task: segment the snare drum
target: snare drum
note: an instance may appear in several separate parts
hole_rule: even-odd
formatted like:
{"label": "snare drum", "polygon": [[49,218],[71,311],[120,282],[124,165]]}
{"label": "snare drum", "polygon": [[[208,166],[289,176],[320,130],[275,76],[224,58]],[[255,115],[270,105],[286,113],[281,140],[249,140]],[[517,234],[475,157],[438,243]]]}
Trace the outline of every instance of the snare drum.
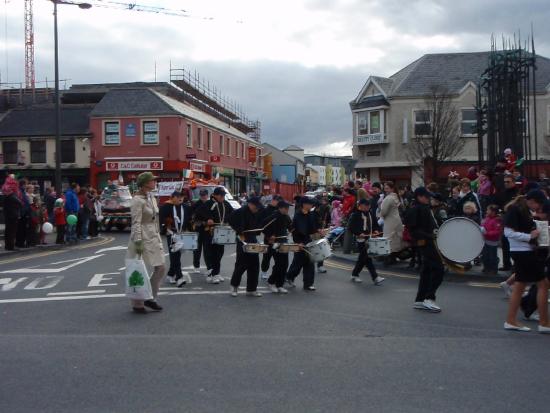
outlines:
{"label": "snare drum", "polygon": [[213,236],[212,240],[213,244],[221,245],[234,244],[236,243],[236,232],[229,226],[223,225],[219,225],[214,228]]}
{"label": "snare drum", "polygon": [[185,233],[176,234],[172,235],[173,244],[171,248],[173,253],[180,250],[194,250],[198,249],[198,233],[192,232],[183,232]]}
{"label": "snare drum", "polygon": [[368,242],[368,255],[373,256],[387,256],[391,254],[390,239],[382,237],[376,238],[369,238],[367,242]]}
{"label": "snare drum", "polygon": [[279,247],[275,249],[278,253],[282,253],[297,252],[301,250],[301,246],[298,244],[290,243],[286,243],[284,244],[279,244]]}
{"label": "snare drum", "polygon": [[472,261],[480,255],[484,246],[484,239],[479,225],[472,220],[462,217],[456,217],[448,220],[443,223],[437,232],[436,245],[439,251],[444,258],[455,263],[463,264]]}
{"label": "snare drum", "polygon": [[267,244],[253,243],[243,243],[243,250],[244,252],[254,254],[265,253],[267,252],[269,247]]}
{"label": "snare drum", "polygon": [[322,239],[308,243],[306,246],[306,250],[309,254],[312,261],[316,262],[320,262],[330,257],[332,254],[329,242],[324,237]]}

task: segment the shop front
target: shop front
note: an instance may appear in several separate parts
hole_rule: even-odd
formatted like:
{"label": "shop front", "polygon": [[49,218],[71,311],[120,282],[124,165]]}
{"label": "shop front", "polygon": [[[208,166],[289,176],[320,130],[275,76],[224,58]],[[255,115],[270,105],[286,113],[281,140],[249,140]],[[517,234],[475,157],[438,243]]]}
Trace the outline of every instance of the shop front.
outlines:
{"label": "shop front", "polygon": [[235,172],[234,169],[218,166],[214,166],[216,167],[212,167],[212,175],[214,178],[218,178],[219,183],[229,189],[232,194],[235,194],[234,187],[234,176]]}
{"label": "shop front", "polygon": [[235,169],[235,194],[239,194],[242,193],[247,192],[247,177],[248,171],[240,169]]}
{"label": "shop front", "polygon": [[249,193],[253,191],[257,194],[261,194],[262,192],[262,186],[263,176],[262,172],[252,171],[250,171],[248,177],[248,191]]}

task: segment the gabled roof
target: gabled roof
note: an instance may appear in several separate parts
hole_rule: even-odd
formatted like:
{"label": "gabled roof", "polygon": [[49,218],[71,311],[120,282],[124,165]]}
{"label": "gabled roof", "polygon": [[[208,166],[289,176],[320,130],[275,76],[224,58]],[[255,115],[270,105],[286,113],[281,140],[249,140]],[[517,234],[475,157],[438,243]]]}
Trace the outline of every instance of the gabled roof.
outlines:
{"label": "gabled roof", "polygon": [[92,117],[138,116],[178,115],[178,112],[160,98],[156,93],[149,89],[145,88],[125,88],[121,89],[110,89],[95,107],[91,114]]}
{"label": "gabled roof", "polygon": [[283,149],[283,151],[303,151],[304,149],[299,147],[295,145],[291,145]]}
{"label": "gabled roof", "polygon": [[300,159],[270,144],[264,142],[262,145],[268,152],[272,154],[273,160],[273,165],[294,165],[298,162],[305,163]]}
{"label": "gabled roof", "polygon": [[[41,107],[32,107],[21,109],[11,109],[0,121],[0,137],[50,137],[55,135],[55,107],[52,105]],[[91,107],[70,107],[62,106],[61,111],[61,136],[89,136],[89,115],[92,109]]]}

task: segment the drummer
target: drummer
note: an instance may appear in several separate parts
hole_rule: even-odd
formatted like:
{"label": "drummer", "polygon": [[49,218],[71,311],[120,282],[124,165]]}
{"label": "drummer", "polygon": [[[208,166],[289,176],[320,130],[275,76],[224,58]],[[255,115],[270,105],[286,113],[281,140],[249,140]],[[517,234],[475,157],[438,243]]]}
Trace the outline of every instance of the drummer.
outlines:
{"label": "drummer", "polygon": [[[303,247],[312,241],[312,235],[321,233],[316,215],[311,212],[314,201],[306,196],[300,199],[300,208],[296,212],[293,219],[293,239],[295,243],[299,244]],[[293,261],[286,275],[286,281],[290,288],[295,288],[294,280],[302,270],[303,272],[303,289],[306,291],[315,291],[314,280],[314,264],[307,252],[303,250],[294,253]]]}
{"label": "drummer", "polygon": [[[225,200],[226,192],[223,187],[218,187],[213,190],[212,199],[206,202],[196,211],[195,215],[196,219],[206,222],[206,230],[212,235],[215,225],[227,225],[229,217],[233,210],[229,202]],[[210,236],[205,239],[207,253],[209,257],[207,262],[210,262],[211,270],[208,274],[206,279],[207,283],[214,284],[218,284],[225,280],[220,274],[221,261],[224,254],[224,245],[219,245],[214,243]]]}
{"label": "drummer", "polygon": [[212,269],[209,260],[209,256],[207,252],[207,245],[211,245],[211,240],[212,234],[206,230],[206,221],[202,221],[197,217],[196,213],[205,203],[209,201],[209,193],[207,189],[201,189],[199,193],[199,199],[193,204],[191,212],[192,214],[192,223],[194,231],[196,231],[198,235],[198,244],[197,249],[193,251],[193,265],[195,273],[201,273],[200,266],[201,255],[204,254],[204,259],[208,273]]}
{"label": "drummer", "polygon": [[246,296],[261,297],[261,293],[257,291],[259,272],[259,254],[245,252],[243,248],[246,243],[257,244],[257,236],[261,231],[252,231],[260,229],[260,218],[258,212],[262,207],[261,199],[255,196],[248,199],[246,204],[232,213],[229,218],[229,223],[238,236],[238,240],[236,248],[236,260],[233,274],[231,280],[231,297],[237,297],[238,293],[238,289],[244,272],[247,272],[247,279]]}
{"label": "drummer", "polygon": [[418,290],[413,308],[436,313],[441,312],[441,308],[435,304],[436,296],[436,292],[442,282],[444,273],[444,267],[440,256],[436,248],[435,241],[435,230],[439,227],[430,208],[430,198],[432,194],[424,187],[419,187],[414,191],[415,205],[407,214],[405,223],[409,229],[412,237],[415,241],[422,257],[422,265]]}
{"label": "drummer", "polygon": [[171,195],[169,200],[160,208],[159,212],[160,230],[161,234],[166,236],[170,262],[170,266],[167,277],[170,284],[175,284],[180,288],[184,286],[186,282],[183,276],[181,266],[181,250],[176,251],[172,251],[172,247],[175,242],[174,234],[179,234],[189,229],[189,225],[191,217],[190,207],[183,204],[183,194],[178,191],[174,191]]}
{"label": "drummer", "polygon": [[269,289],[274,293],[285,294],[289,292],[283,287],[288,266],[288,253],[281,253],[274,249],[274,245],[287,243],[288,239],[288,235],[292,227],[292,221],[289,215],[289,210],[290,204],[283,200],[277,202],[277,208],[276,212],[265,218],[262,224],[264,226],[270,223],[263,231],[266,243],[270,244],[270,249],[275,262],[271,275],[268,280]]}
{"label": "drummer", "polygon": [[[260,212],[262,222],[265,222],[262,226],[270,222],[267,218],[271,217],[274,213],[278,211],[278,204],[283,198],[278,195],[273,195],[271,199],[269,204]],[[273,250],[270,248],[267,253],[263,254],[261,265],[261,275],[262,279],[268,279],[268,271],[270,266],[270,262],[273,255]]]}
{"label": "drummer", "polygon": [[380,285],[385,279],[377,274],[377,272],[372,260],[368,254],[368,240],[372,233],[372,217],[370,213],[371,206],[369,200],[365,199],[362,199],[358,202],[357,207],[351,215],[348,226],[351,232],[356,236],[359,254],[356,264],[352,272],[351,281],[357,283],[361,283],[360,273],[365,266],[366,266],[370,273],[372,280],[375,285]]}

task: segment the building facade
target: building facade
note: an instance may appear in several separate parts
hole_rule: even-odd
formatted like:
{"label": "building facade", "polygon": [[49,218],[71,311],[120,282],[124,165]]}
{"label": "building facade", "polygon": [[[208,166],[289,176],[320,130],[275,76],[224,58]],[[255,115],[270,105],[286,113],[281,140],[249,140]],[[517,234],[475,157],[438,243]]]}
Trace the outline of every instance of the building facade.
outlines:
{"label": "building facade", "polygon": [[306,172],[304,160],[304,153],[303,149],[293,146],[281,150],[270,144],[266,143],[262,145],[263,149],[263,153],[271,159],[272,174],[271,179],[277,182],[283,183],[296,184],[303,186],[306,184]]}
{"label": "building facade", "polygon": [[[411,141],[418,138],[424,129],[430,126],[430,115],[426,108],[425,98],[433,87],[443,87],[451,94],[452,100],[459,112],[460,133],[463,140],[462,150],[454,161],[467,163],[478,161],[478,150],[476,110],[477,83],[481,75],[488,65],[489,52],[472,53],[430,54],[422,57],[388,78],[373,76],[369,77],[356,98],[350,104],[352,115],[353,139],[353,157],[357,162],[355,168],[359,177],[367,178],[373,181],[391,180],[403,184],[417,184],[422,182],[422,171],[408,160],[407,155]],[[550,134],[550,60],[543,57],[537,57],[537,80],[535,97],[537,101],[538,152],[540,161],[549,159],[548,138]],[[534,117],[532,113],[530,122],[534,124]]]}
{"label": "building facade", "polygon": [[355,165],[357,161],[351,156],[338,156],[318,155],[308,154],[304,156],[305,162],[315,168],[322,168],[325,176],[324,183],[320,183],[320,186],[331,185],[338,185],[331,180],[327,180],[326,173],[326,167],[329,166],[333,168],[342,168],[338,173],[337,171],[338,182],[351,180],[355,180]]}

